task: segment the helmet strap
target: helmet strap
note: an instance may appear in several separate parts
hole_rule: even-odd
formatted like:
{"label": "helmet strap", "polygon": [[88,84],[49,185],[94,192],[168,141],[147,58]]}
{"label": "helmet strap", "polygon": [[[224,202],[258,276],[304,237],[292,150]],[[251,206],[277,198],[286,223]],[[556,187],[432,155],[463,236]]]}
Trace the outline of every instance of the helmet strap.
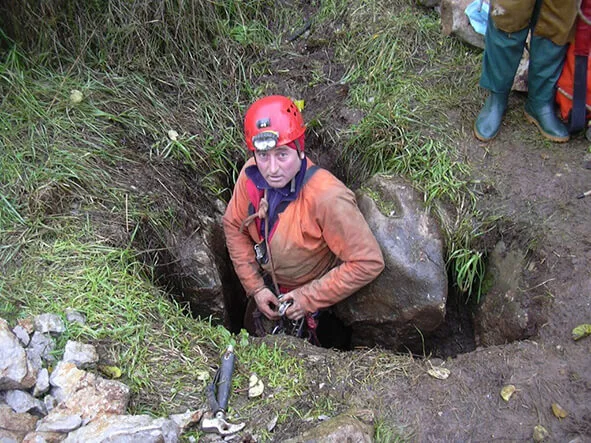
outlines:
{"label": "helmet strap", "polygon": [[293,140],[294,145],[295,143],[296,149],[301,159],[303,160],[303,154],[304,154],[302,149],[301,146],[299,139],[295,139],[296,140]]}

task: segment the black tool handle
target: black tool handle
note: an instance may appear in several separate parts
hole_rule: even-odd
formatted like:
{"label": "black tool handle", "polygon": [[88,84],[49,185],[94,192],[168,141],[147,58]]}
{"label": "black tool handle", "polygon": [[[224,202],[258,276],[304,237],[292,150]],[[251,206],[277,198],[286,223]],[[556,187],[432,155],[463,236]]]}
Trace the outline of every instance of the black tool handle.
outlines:
{"label": "black tool handle", "polygon": [[232,345],[228,347],[222,358],[222,362],[219,371],[219,378],[217,388],[217,402],[220,409],[224,412],[226,412],[232,385],[232,376],[234,368],[235,356]]}

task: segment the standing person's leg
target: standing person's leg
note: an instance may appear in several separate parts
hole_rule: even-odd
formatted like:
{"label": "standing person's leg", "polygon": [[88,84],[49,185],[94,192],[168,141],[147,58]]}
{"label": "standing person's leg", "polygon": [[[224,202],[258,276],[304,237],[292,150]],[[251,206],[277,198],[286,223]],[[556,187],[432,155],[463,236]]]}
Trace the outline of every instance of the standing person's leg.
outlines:
{"label": "standing person's leg", "polygon": [[489,141],[497,135],[506,108],[514,77],[520,62],[528,33],[535,0],[518,2],[520,1],[491,1],[490,13],[485,36],[485,45],[480,86],[491,91],[474,124],[474,134],[480,141]]}
{"label": "standing person's leg", "polygon": [[574,0],[546,0],[541,6],[531,41],[530,59],[528,77],[528,97],[525,107],[525,113],[528,120],[536,125],[544,137],[557,142],[564,142],[569,140],[569,133],[567,128],[556,115],[555,106],[555,100],[556,84],[561,73],[566,54],[568,38],[572,32],[576,14],[576,6]]}
{"label": "standing person's leg", "polygon": [[528,76],[528,98],[525,105],[525,113],[528,120],[536,125],[544,137],[556,142],[565,142],[569,140],[569,133],[567,128],[556,115],[555,100],[556,84],[561,73],[567,47],[554,44],[551,40],[541,37],[534,36],[531,40],[530,60]]}

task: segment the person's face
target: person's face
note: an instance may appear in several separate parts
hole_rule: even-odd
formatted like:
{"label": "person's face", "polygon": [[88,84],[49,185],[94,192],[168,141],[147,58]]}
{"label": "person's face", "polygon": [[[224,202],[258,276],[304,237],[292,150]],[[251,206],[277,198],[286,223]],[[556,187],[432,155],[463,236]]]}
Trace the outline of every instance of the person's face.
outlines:
{"label": "person's face", "polygon": [[301,158],[297,151],[287,146],[278,146],[268,151],[255,151],[255,157],[258,168],[263,177],[272,188],[281,188],[288,184],[295,176],[299,172],[301,165]]}

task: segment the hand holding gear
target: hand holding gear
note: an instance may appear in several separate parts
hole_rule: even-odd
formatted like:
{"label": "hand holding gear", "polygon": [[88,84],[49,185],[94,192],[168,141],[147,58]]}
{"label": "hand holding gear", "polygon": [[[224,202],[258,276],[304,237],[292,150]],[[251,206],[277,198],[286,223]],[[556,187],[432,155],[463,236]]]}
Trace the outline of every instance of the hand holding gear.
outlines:
{"label": "hand holding gear", "polygon": [[266,317],[271,320],[276,320],[280,318],[280,316],[277,311],[279,305],[279,301],[270,289],[264,288],[259,291],[255,293],[253,297],[257,305],[258,310]]}

